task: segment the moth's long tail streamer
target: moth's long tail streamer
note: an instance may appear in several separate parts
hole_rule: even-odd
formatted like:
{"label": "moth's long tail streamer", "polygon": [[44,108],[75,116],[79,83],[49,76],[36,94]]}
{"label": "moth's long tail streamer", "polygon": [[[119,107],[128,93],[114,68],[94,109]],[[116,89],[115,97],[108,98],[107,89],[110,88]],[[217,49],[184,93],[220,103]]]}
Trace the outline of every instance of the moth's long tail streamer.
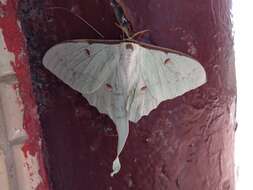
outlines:
{"label": "moth's long tail streamer", "polygon": [[113,172],[111,172],[111,177],[112,177],[120,171],[121,167],[120,160],[119,162],[119,157],[117,156],[115,160],[113,162],[113,167],[112,165]]}
{"label": "moth's long tail streamer", "polygon": [[112,168],[113,172],[111,173],[111,177],[112,177],[120,171],[121,167],[120,160],[119,161],[119,156],[121,152],[124,147],[127,138],[129,133],[129,123],[127,117],[127,116],[123,118],[114,119],[114,120],[116,127],[118,135],[117,155],[116,159],[113,161],[113,165]]}
{"label": "moth's long tail streamer", "polygon": [[72,14],[78,18],[86,24],[94,31],[101,37],[104,38],[104,35],[100,33],[97,29],[90,24],[83,18],[77,14],[76,14],[69,10],[63,7],[49,7],[46,9],[51,9],[51,10],[55,9],[62,10],[66,11]]}

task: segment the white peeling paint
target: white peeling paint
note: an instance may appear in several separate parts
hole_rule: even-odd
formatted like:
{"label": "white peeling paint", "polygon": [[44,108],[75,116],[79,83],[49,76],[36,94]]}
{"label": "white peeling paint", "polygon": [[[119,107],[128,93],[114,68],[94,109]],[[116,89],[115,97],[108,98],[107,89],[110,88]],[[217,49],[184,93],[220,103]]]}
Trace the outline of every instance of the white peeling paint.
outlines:
{"label": "white peeling paint", "polygon": [[14,62],[15,58],[15,57],[14,53],[9,52],[6,46],[6,45],[3,34],[1,28],[0,31],[0,69],[0,78],[6,75],[13,74],[14,74],[13,67],[12,69],[11,62]]}
{"label": "white peeling paint", "polygon": [[34,156],[33,156],[29,154],[28,155],[26,160],[27,164],[26,166],[30,176],[29,175],[29,179],[31,187],[32,190],[36,190],[39,184],[42,183],[42,179],[39,173],[39,166],[37,154]]}
{"label": "white peeling paint", "polygon": [[16,171],[18,186],[23,190],[36,190],[40,183],[41,185],[42,181],[42,178],[39,173],[39,168],[40,170],[38,159],[38,157],[36,153],[34,156],[32,155],[28,152],[25,154],[22,149],[23,145],[16,145],[14,146],[13,147],[13,153]]}
{"label": "white peeling paint", "polygon": [[18,19],[16,22],[17,22],[17,25],[20,31],[21,31],[21,23]]}

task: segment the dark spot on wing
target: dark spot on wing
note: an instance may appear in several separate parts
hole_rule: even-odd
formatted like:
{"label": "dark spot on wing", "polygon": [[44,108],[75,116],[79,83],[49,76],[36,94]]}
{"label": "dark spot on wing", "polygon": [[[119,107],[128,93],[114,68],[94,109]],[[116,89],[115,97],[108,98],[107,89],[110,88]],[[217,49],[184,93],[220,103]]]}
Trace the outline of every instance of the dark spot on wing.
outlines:
{"label": "dark spot on wing", "polygon": [[134,48],[132,44],[128,43],[126,45],[126,49],[128,49],[133,50]]}
{"label": "dark spot on wing", "polygon": [[164,62],[164,64],[171,64],[172,62],[170,58],[167,58]]}
{"label": "dark spot on wing", "polygon": [[89,56],[90,56],[90,51],[87,49],[85,49],[85,53]]}
{"label": "dark spot on wing", "polygon": [[147,86],[143,86],[142,88],[141,86],[141,91],[143,91],[147,89]]}
{"label": "dark spot on wing", "polygon": [[110,84],[106,83],[106,88],[108,91],[112,91],[113,88],[112,87]]}

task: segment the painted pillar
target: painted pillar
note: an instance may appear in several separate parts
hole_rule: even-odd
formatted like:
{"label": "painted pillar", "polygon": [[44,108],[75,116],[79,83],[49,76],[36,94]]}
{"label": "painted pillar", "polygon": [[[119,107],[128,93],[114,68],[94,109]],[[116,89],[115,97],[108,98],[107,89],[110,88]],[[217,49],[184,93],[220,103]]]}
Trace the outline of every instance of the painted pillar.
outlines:
{"label": "painted pillar", "polygon": [[48,188],[47,180],[41,146],[42,143],[40,126],[38,118],[37,109],[32,91],[31,80],[25,41],[23,33],[20,27],[20,22],[17,16],[17,5],[18,1],[12,0],[1,0],[0,3],[0,190],[47,190]]}
{"label": "painted pillar", "polygon": [[231,16],[231,0],[225,0],[216,1],[210,0],[179,1],[175,0],[118,0],[135,32],[147,29],[151,30],[141,40],[149,43],[183,52],[199,60],[206,70],[208,82],[199,88],[175,99],[161,103],[159,107],[143,118],[136,124],[130,123],[130,134],[121,157],[122,169],[114,178],[110,178],[111,165],[116,153],[117,137],[115,127],[110,119],[105,115],[101,114],[93,107],[78,93],[69,88],[44,68],[41,63],[42,58],[47,49],[53,45],[64,40],[80,38],[93,39],[101,38],[84,23],[70,13],[62,10],[50,10],[45,7],[60,6],[72,11],[82,17],[105,36],[105,39],[121,39],[121,32],[115,25],[115,16],[109,1],[79,0],[66,1],[60,0],[38,2],[34,0],[25,0],[19,4],[21,24],[26,35],[30,58],[31,71],[34,91],[38,105],[40,119],[46,147],[49,177],[54,190],[101,190],[127,189],[144,190],[234,190],[234,143],[236,94],[233,43]]}

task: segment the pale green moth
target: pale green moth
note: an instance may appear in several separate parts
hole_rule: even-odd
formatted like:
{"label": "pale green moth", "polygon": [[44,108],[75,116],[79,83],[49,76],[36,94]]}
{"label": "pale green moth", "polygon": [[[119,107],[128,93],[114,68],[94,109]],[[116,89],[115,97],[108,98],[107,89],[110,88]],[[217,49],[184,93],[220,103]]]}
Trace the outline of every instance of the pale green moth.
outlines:
{"label": "pale green moth", "polygon": [[86,98],[90,105],[95,106],[100,113],[107,114],[113,121],[116,126],[118,135],[117,156],[113,163],[111,176],[119,172],[121,167],[119,159],[119,156],[125,144],[129,130],[129,121],[136,123],[145,115],[147,115],[159,105],[163,101],[177,97],[187,92],[200,86],[206,82],[206,74],[204,69],[198,61],[180,52],[131,40],[74,40],[58,44],[47,51],[43,59],[43,65],[64,82],[74,89],[80,92]]}

